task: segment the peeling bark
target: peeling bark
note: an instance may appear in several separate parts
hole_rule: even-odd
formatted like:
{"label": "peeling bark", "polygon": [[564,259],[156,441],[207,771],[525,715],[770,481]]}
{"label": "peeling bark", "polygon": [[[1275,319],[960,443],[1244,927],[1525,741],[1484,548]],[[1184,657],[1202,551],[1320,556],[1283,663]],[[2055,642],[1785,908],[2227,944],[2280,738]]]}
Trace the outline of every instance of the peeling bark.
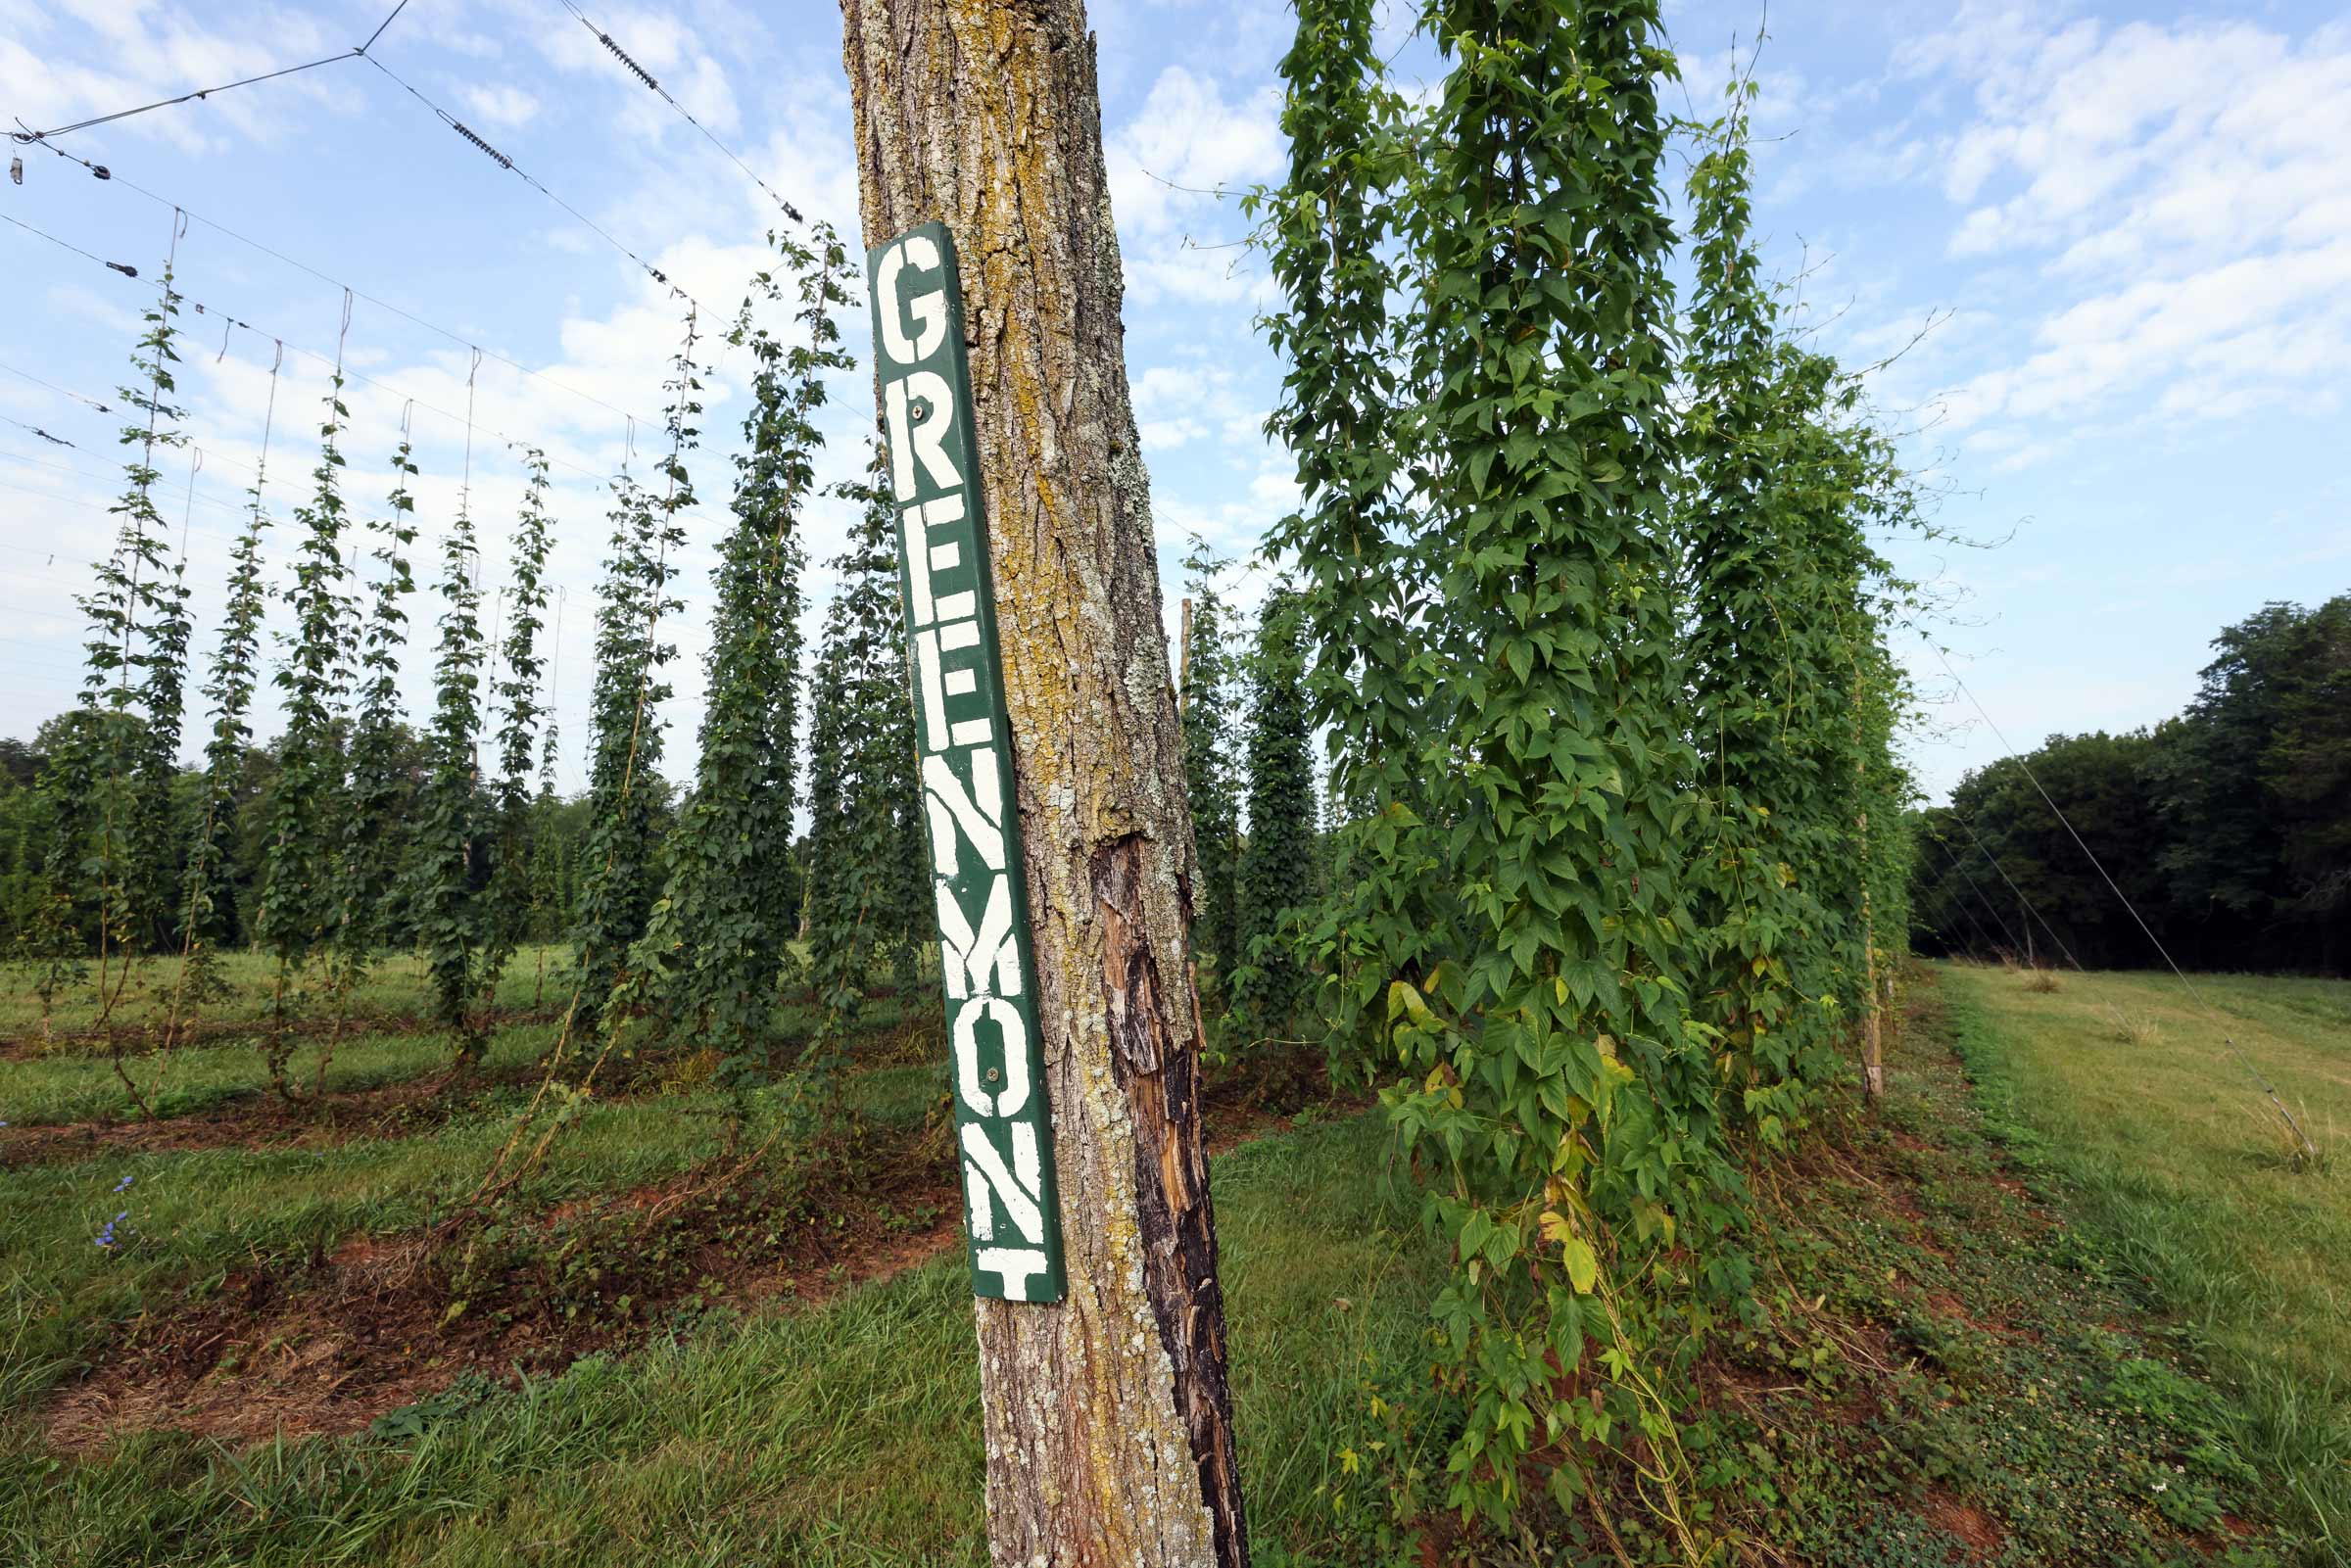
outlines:
{"label": "peeling bark", "polygon": [[1059,1172],[1068,1298],[1054,1307],[978,1301],[993,1562],[1002,1565],[1235,1565],[1247,1562],[1225,1367],[1224,1327],[1198,1094],[1199,1018],[1186,955],[1193,850],[1176,698],[1170,683],[1147,491],[1124,366],[1121,271],[1102,156],[1093,48],[1080,0],[843,0],[844,55],[855,110],[863,228],[869,247],[933,218],[951,226],[961,255],[976,430],[1034,943],[1036,1001]]}

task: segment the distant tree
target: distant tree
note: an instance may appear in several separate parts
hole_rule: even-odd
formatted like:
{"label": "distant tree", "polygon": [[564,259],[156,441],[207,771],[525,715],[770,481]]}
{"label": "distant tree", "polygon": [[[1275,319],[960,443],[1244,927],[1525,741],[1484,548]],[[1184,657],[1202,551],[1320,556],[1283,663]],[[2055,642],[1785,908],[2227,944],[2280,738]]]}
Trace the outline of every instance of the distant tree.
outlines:
{"label": "distant tree", "polygon": [[2351,594],[2310,609],[2275,602],[2220,633],[2198,693],[2177,723],[2162,728],[2148,773],[2172,834],[2161,858],[2172,897],[2198,949],[2261,968],[2312,965],[2337,970],[2351,961],[2351,937],[2343,930],[2351,908]]}

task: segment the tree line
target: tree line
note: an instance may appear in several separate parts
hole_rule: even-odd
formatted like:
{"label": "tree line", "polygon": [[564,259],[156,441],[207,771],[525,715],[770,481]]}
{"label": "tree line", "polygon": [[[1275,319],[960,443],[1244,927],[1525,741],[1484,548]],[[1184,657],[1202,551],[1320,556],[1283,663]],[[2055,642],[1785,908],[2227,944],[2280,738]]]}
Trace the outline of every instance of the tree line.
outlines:
{"label": "tree line", "polygon": [[2158,941],[2183,968],[2344,973],[2351,965],[2351,594],[2311,608],[2276,601],[2219,633],[2196,694],[2180,715],[2133,732],[2052,736],[2035,750],[1968,772],[1945,804],[1918,812],[1914,831],[1920,842],[1912,891],[1913,940],[1921,951],[2097,968],[2159,967]]}

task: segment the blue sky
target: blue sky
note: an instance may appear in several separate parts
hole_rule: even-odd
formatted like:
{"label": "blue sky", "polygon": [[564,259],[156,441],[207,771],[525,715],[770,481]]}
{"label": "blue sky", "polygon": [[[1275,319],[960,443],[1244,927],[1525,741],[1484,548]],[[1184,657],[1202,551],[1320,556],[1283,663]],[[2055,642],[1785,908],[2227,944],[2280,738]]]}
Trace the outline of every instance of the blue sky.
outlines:
{"label": "blue sky", "polygon": [[[1960,543],[1896,546],[1943,607],[1932,632],[2010,739],[2154,721],[2189,696],[2212,632],[2274,597],[2313,601],[2351,586],[2341,427],[2351,354],[2351,26],[2326,5],[2178,8],[1779,3],[1760,61],[1758,216],[1776,268],[1797,277],[1820,341],[1858,365],[1919,341],[1874,379]],[[167,485],[166,513],[185,519],[205,643],[262,438],[275,339],[285,341],[266,488],[281,562],[307,478],[343,293],[303,266],[360,291],[344,351],[354,383],[347,490],[360,509],[378,501],[406,406],[420,449],[423,577],[464,470],[470,345],[490,352],[473,379],[472,497],[496,578],[521,472],[506,438],[543,444],[557,461],[564,620],[555,686],[568,786],[577,786],[603,492],[636,412],[641,466],[658,440],[659,383],[684,309],[613,243],[657,265],[715,316],[731,314],[775,211],[734,165],[616,64],[559,0],[412,0],[373,53],[610,236],[609,242],[460,139],[386,74],[352,61],[59,139],[116,180],[24,147],[24,184],[0,186],[0,213],[142,274],[138,284],[20,228],[1,227],[0,444],[0,734],[24,734],[72,700],[79,631],[71,600],[106,541],[117,424],[68,394],[112,402],[178,205],[196,214],[178,248],[188,337],[182,393],[205,466]],[[1282,159],[1272,74],[1290,25],[1281,8],[1119,0],[1092,8],[1128,288],[1128,348],[1171,597],[1187,531],[1238,554],[1290,503],[1289,460],[1259,434],[1279,374],[1251,324],[1269,296],[1234,204],[1204,193],[1274,177]],[[838,10],[823,3],[579,4],[777,190],[856,234]],[[390,2],[180,6],[120,0],[0,0],[0,114],[45,127],[349,48],[373,30]],[[739,354],[710,368],[677,684],[674,775],[699,713],[699,624],[746,372]],[[1709,110],[1760,7],[1688,2],[1667,9],[1694,111]],[[1964,702],[1931,705],[1913,758],[1932,791],[2003,749]],[[840,474],[857,462],[870,393],[844,378],[829,424]],[[838,549],[846,518],[829,506],[811,521],[812,555]],[[1940,661],[1920,643],[1909,651],[1929,696],[1949,695]],[[408,689],[421,710],[428,658],[413,656]]]}

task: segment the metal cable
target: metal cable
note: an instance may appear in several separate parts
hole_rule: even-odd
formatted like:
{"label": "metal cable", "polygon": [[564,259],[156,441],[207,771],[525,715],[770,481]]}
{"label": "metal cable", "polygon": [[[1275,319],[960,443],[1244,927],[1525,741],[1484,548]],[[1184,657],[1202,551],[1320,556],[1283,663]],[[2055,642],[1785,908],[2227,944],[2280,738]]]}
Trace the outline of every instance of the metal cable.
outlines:
{"label": "metal cable", "polygon": [[373,45],[404,10],[408,0],[401,0],[363,44],[338,54],[211,87],[203,88],[136,107],[39,131],[24,129],[10,133],[13,140],[24,145],[42,144],[50,137],[66,134],[148,113],[158,109],[210,98],[213,94],[270,80],[356,58],[366,58],[365,50]]}
{"label": "metal cable", "polygon": [[1940,648],[1935,649],[1939,662],[2003,746],[2007,748],[2035,789],[2150,942],[2192,1000],[2219,1026],[2224,1047],[2263,1091],[2297,1142],[2306,1160],[2317,1161],[2317,1147],[2268,1078],[2250,1062],[2228,1033],[2220,1013],[2206,1000],[2125,893],[2042,785],[2022,753],[2017,750],[1965,682],[1961,680]]}
{"label": "metal cable", "polygon": [[628,71],[665,102],[760,188],[795,225],[805,221],[798,209],[771,187],[738,155],[705,126],[648,72],[624,51],[610,35],[592,22],[573,0],[561,0],[565,7]]}

